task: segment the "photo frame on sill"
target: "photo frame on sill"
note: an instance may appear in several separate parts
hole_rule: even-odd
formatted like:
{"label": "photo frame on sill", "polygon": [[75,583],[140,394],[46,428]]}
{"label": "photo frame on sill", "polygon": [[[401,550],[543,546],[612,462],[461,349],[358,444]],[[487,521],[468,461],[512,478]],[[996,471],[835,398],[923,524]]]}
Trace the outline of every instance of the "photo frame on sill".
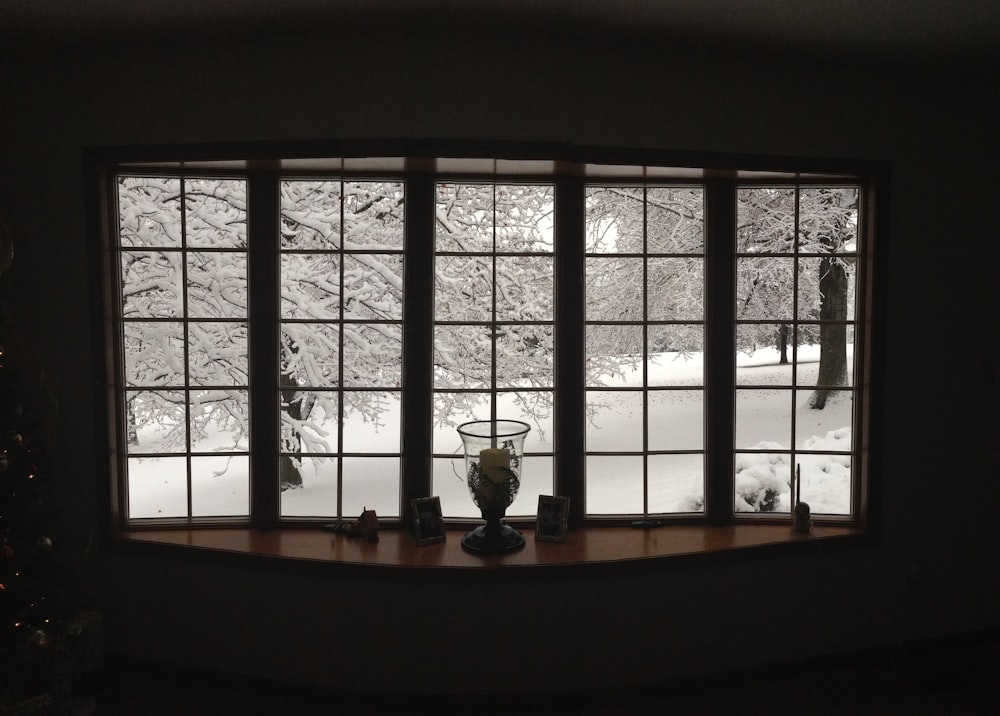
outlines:
{"label": "photo frame on sill", "polygon": [[418,498],[411,500],[414,534],[418,545],[425,545],[444,541],[446,537],[440,499],[437,495],[432,497]]}
{"label": "photo frame on sill", "polygon": [[535,536],[536,542],[565,542],[567,538],[569,507],[569,497],[539,495]]}

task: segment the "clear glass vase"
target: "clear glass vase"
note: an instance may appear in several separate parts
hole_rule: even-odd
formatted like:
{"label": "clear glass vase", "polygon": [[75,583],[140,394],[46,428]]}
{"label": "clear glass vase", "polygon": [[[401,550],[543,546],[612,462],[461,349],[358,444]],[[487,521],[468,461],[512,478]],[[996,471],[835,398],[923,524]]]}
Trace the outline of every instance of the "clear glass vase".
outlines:
{"label": "clear glass vase", "polygon": [[522,471],[524,440],[531,427],[522,421],[498,419],[466,422],[457,428],[463,443],[465,466],[465,479],[473,501],[480,510],[485,523],[466,534],[461,541],[464,548],[477,553],[497,553],[518,549],[524,545],[524,537],[520,532],[502,522],[505,512],[518,493]]}

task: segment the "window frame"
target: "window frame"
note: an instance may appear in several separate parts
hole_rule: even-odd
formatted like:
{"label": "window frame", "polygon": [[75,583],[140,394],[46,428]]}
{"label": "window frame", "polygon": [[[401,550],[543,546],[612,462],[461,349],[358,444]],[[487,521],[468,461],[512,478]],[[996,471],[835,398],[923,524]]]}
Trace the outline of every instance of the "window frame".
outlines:
{"label": "window frame", "polygon": [[[869,529],[874,522],[877,413],[881,366],[877,359],[881,328],[881,306],[874,293],[885,272],[883,241],[889,166],[882,162],[693,155],[643,150],[613,150],[575,147],[484,145],[448,151],[450,145],[398,153],[399,143],[351,145],[329,144],[326,151],[287,145],[125,149],[109,148],[88,151],[89,201],[98,238],[97,327],[100,338],[100,433],[107,446],[100,454],[107,473],[107,520],[114,532],[149,529],[251,526],[256,528],[317,527],[322,520],[281,519],[278,515],[277,479],[260,478],[277,460],[277,445],[251,448],[250,518],[127,520],[125,506],[123,422],[120,334],[116,331],[116,250],[115,177],[118,172],[246,178],[254,219],[247,222],[251,285],[277,281],[276,262],[253,261],[260,246],[278,243],[277,183],[284,177],[398,180],[405,181],[405,282],[408,295],[433,296],[434,189],[436,182],[528,183],[551,182],[555,187],[555,313],[556,371],[554,493],[571,497],[571,526],[627,526],[636,516],[587,517],[584,513],[584,483],[569,476],[584,474],[584,370],[575,356],[584,355],[583,250],[567,250],[567,236],[583,236],[585,189],[589,182],[705,186],[706,202],[732,209],[705,214],[705,433],[733,434],[735,378],[723,382],[707,376],[732,372],[736,326],[709,317],[734,300],[735,283],[718,278],[735,275],[736,246],[727,253],[716,250],[728,232],[735,234],[735,187],[755,183],[850,183],[859,185],[859,231],[866,237],[859,252],[855,317],[856,402],[852,453],[857,459],[850,517],[824,516],[818,523]],[[404,344],[400,524],[406,527],[409,499],[430,495],[432,431],[424,415],[432,397],[433,301],[404,299],[403,339]],[[747,522],[766,524],[791,523],[791,514],[735,513],[732,479],[706,479],[705,513],[664,516],[657,524],[732,525]],[[249,385],[266,385],[279,362],[277,341],[269,348],[254,346]],[[726,450],[705,446],[705,475],[732,475],[733,445]],[[251,321],[279,324],[278,307],[251,289]],[[277,414],[252,398],[251,415],[256,431],[277,431]],[[279,157],[299,158],[287,171]],[[510,156],[509,160],[485,159],[481,156]],[[315,156],[347,157],[316,161]]]}

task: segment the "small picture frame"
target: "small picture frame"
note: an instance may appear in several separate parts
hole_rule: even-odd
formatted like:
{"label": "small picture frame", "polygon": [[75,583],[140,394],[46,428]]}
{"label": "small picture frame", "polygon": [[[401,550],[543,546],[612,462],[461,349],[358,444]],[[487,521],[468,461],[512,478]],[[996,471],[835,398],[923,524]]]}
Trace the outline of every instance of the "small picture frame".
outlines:
{"label": "small picture frame", "polygon": [[565,542],[567,538],[569,507],[569,497],[539,495],[535,536],[536,542]]}
{"label": "small picture frame", "polygon": [[411,500],[414,534],[418,545],[425,545],[444,541],[446,537],[440,499],[437,495],[432,497],[418,498]]}

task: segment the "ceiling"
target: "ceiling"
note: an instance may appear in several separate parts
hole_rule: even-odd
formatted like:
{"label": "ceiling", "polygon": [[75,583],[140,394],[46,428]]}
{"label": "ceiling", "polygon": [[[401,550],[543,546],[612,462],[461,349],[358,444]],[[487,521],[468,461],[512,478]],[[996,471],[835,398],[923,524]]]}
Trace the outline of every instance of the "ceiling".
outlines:
{"label": "ceiling", "polygon": [[453,22],[505,23],[512,27],[526,19],[535,27],[570,27],[651,33],[698,43],[723,41],[735,45],[782,51],[856,54],[916,61],[993,62],[1000,56],[1000,1],[996,0],[1,0],[0,5],[0,40],[6,47],[41,48],[61,44],[88,44],[126,37],[132,40],[203,31],[233,35],[265,31],[321,30],[349,23],[395,23],[419,33],[421,27]]}

